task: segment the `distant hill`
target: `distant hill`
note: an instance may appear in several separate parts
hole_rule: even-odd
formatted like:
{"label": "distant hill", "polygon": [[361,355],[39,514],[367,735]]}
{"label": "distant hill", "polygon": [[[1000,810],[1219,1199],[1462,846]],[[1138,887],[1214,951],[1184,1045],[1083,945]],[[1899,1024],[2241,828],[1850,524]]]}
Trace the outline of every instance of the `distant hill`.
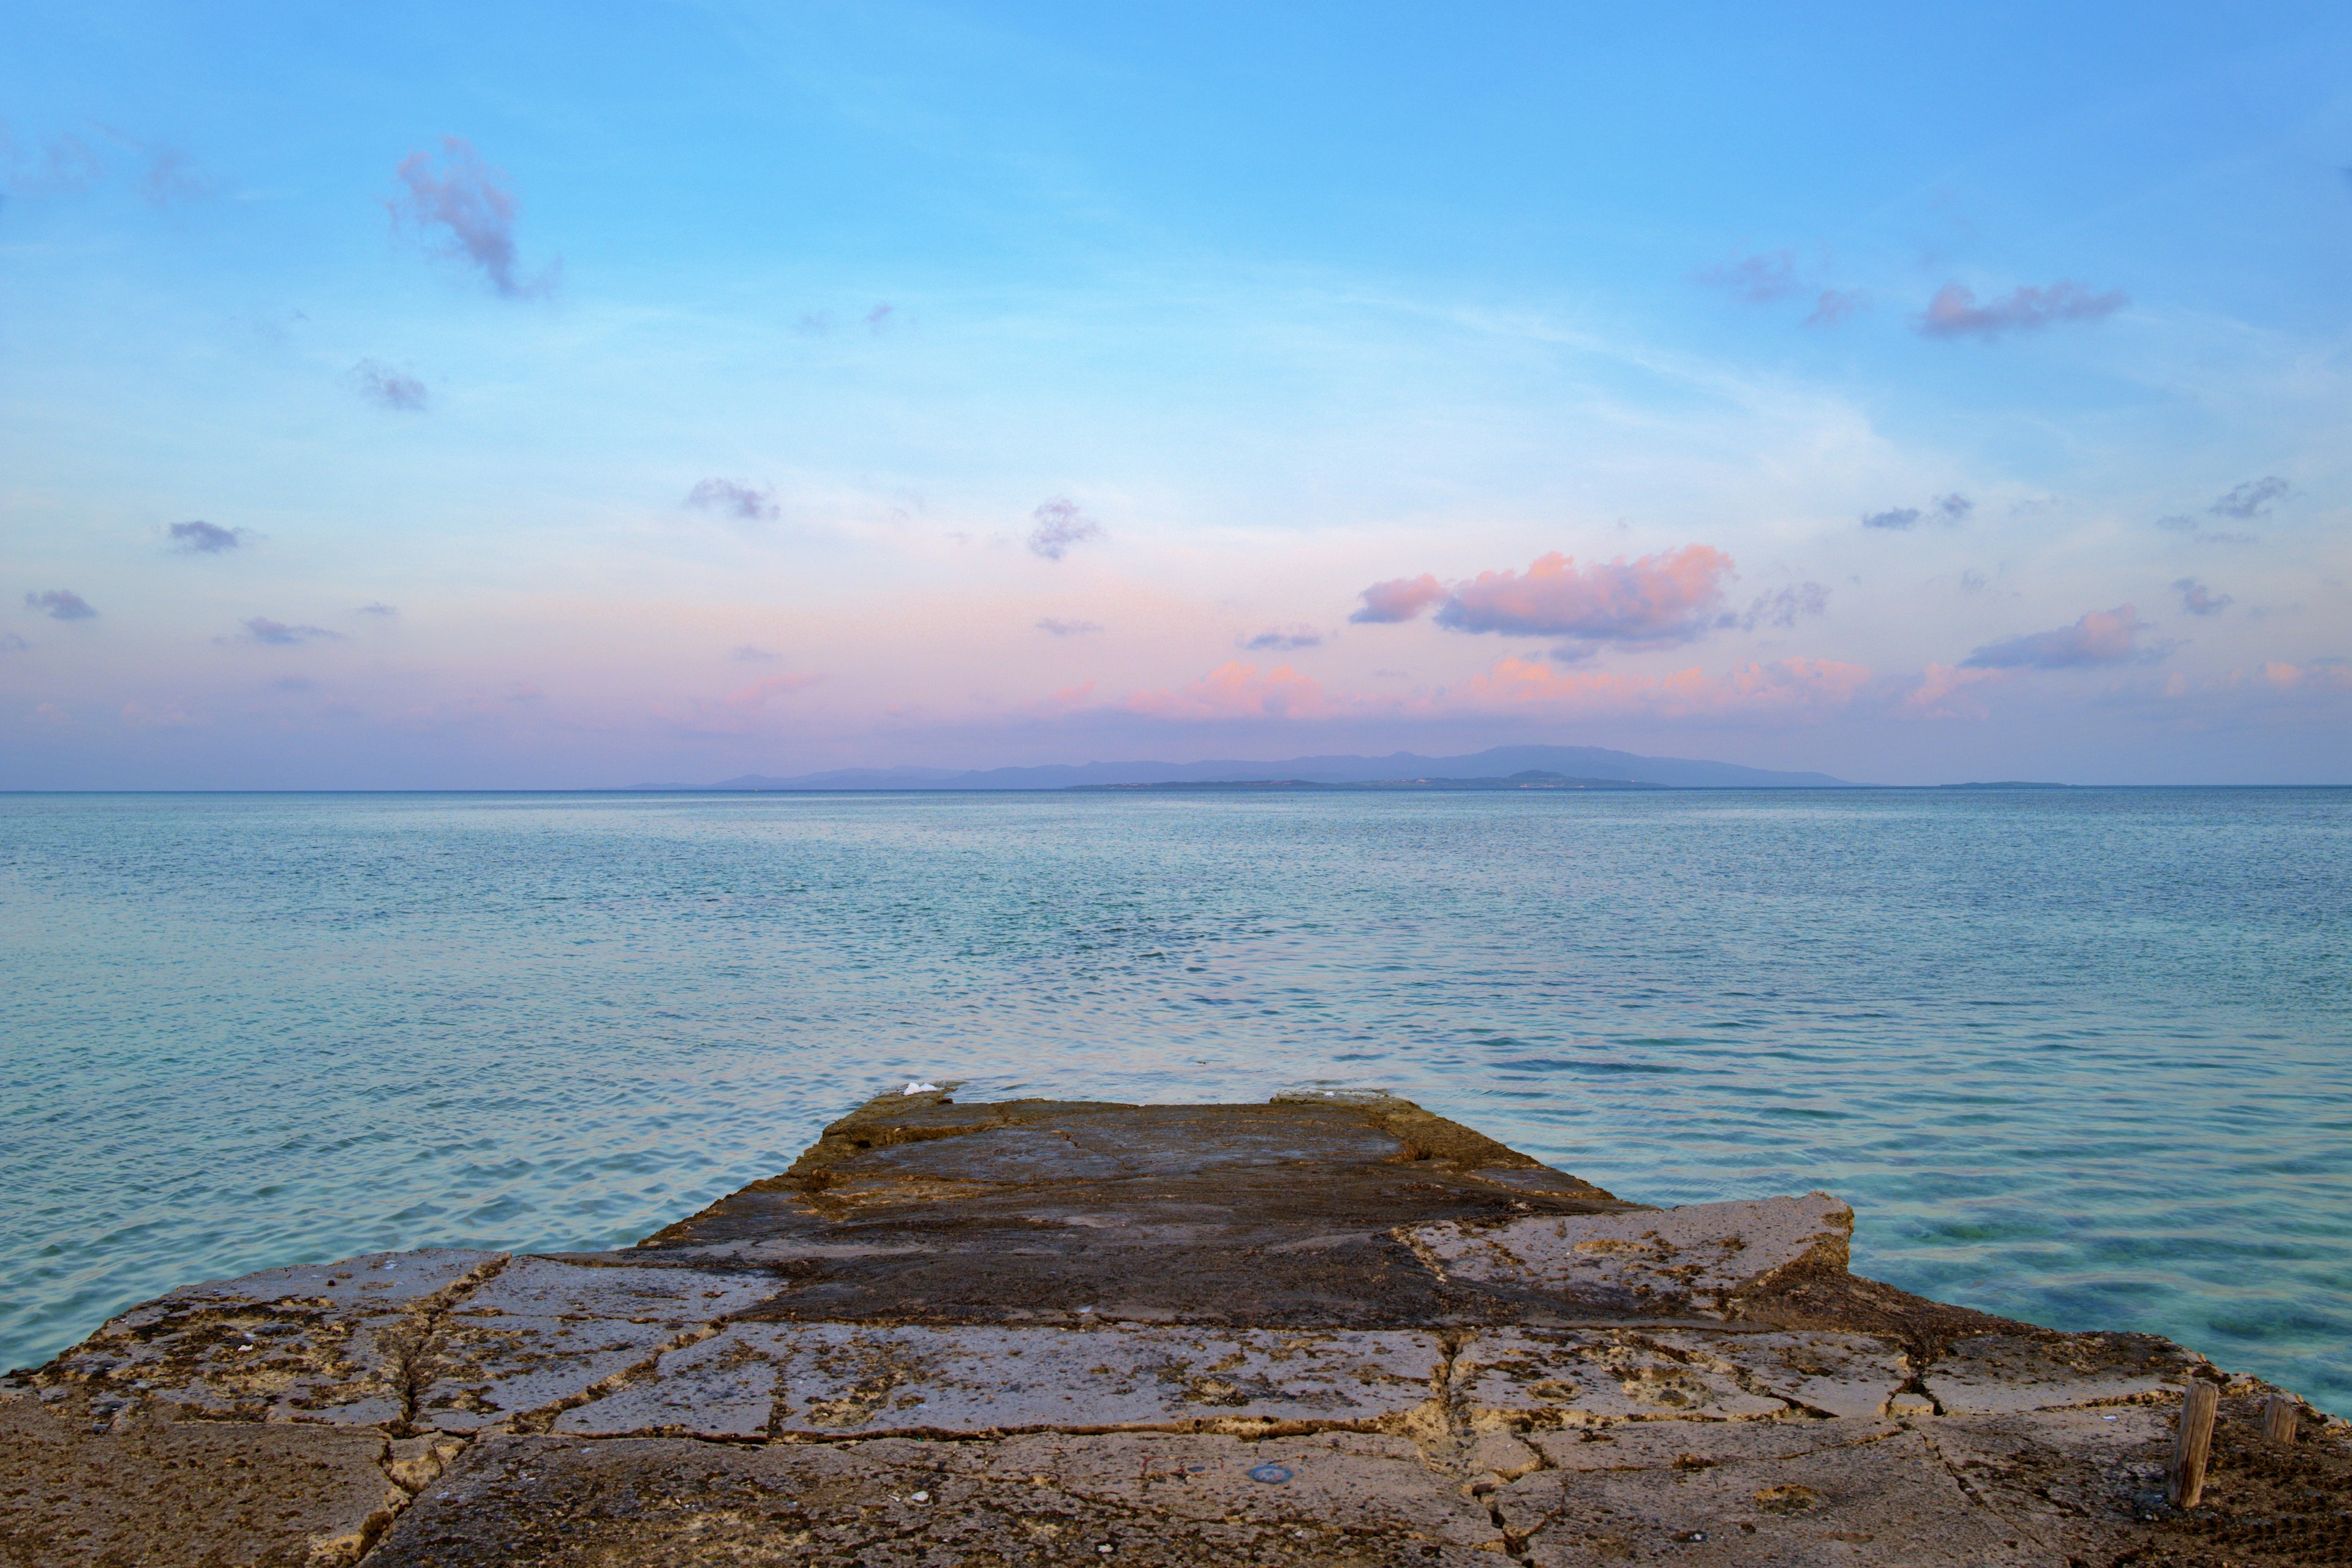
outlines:
{"label": "distant hill", "polygon": [[1082,786],[1270,783],[1392,784],[1412,780],[1491,781],[1534,770],[1580,781],[1685,788],[1839,788],[1858,786],[1824,773],[1766,770],[1703,760],[1647,757],[1605,748],[1517,744],[1454,756],[1433,757],[1402,752],[1381,757],[1341,755],[1255,761],[1225,759],[1192,763],[1140,762],[1060,764],[962,771],[931,768],[848,769],[784,777],[748,774],[708,785],[640,784],[638,790],[800,791],[1055,790]]}

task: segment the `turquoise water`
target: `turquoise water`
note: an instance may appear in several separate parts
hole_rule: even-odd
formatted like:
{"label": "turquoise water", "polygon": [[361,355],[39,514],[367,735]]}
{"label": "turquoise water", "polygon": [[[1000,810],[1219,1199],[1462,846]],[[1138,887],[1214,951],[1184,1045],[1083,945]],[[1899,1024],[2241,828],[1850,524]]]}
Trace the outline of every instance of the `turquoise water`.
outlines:
{"label": "turquoise water", "polygon": [[184,1281],[395,1247],[593,1247],[625,1242],[790,1161],[825,1120],[910,1076],[970,1079],[967,1098],[1039,1093],[1160,1100],[1254,1099],[1295,1085],[1377,1085],[1423,1101],[1632,1198],[1672,1203],[1827,1187],[1855,1204],[1857,1268],[1910,1289],[2053,1325],[2151,1329],[2352,1413],[2352,791],[1815,793],[1287,797],[0,796],[0,1367],[44,1359],[124,1306]]}

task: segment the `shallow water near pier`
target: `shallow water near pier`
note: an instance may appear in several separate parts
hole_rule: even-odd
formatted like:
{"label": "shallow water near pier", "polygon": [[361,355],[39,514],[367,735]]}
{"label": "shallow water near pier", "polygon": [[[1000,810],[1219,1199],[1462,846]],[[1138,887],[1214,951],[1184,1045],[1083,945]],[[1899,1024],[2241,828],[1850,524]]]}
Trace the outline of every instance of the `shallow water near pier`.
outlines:
{"label": "shallow water near pier", "polygon": [[1380,1087],[1410,1097],[1632,1199],[1667,1204],[1827,1188],[1856,1206],[1855,1268],[1923,1293],[2059,1327],[2148,1329],[2352,1414],[2352,791],[2093,790],[2052,793],[1750,792],[1510,795],[4,796],[0,811],[0,1367],[42,1360],[123,1307],[184,1282],[380,1248],[440,1244],[559,1250],[624,1244],[790,1162],[827,1120],[908,1078],[965,1080],[961,1099],[1041,1095],[1168,1101],[1257,1100],[1284,1088]]}

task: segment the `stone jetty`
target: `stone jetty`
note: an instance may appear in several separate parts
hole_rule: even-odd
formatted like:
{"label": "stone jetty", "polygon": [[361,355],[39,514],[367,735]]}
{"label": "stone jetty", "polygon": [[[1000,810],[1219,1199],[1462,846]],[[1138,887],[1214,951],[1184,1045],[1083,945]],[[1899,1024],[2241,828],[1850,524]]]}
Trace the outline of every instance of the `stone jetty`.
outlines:
{"label": "stone jetty", "polygon": [[[1016,1564],[1893,1564],[2352,1563],[2352,1447],[2345,1424],[2301,1408],[2291,1443],[2261,1431],[2267,1387],[2145,1334],[2056,1332],[1921,1299],[1848,1272],[1852,1210],[1823,1193],[1663,1209],[1630,1203],[1399,1099],[1313,1094],[1248,1107],[1030,1101],[961,1105],[938,1091],[884,1096],[834,1124],[796,1163],[622,1251],[548,1256],[432,1249],[290,1268],[184,1289],[121,1315],[51,1363],[0,1382],[0,1562],[22,1565]],[[2201,1379],[2221,1389],[2210,1476],[2199,1508],[2170,1508],[2162,1479],[2184,1388]]]}

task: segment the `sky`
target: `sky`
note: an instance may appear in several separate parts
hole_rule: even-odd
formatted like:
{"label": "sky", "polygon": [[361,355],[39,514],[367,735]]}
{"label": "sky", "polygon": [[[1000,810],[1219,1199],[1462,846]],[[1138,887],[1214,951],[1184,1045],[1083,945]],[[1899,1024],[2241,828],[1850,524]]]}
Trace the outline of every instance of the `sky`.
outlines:
{"label": "sky", "polygon": [[534,788],[712,781],[745,773],[1591,744],[1887,782],[2352,783],[2352,13],[2340,5],[2061,7],[1393,5],[56,5],[0,2],[0,788]]}

